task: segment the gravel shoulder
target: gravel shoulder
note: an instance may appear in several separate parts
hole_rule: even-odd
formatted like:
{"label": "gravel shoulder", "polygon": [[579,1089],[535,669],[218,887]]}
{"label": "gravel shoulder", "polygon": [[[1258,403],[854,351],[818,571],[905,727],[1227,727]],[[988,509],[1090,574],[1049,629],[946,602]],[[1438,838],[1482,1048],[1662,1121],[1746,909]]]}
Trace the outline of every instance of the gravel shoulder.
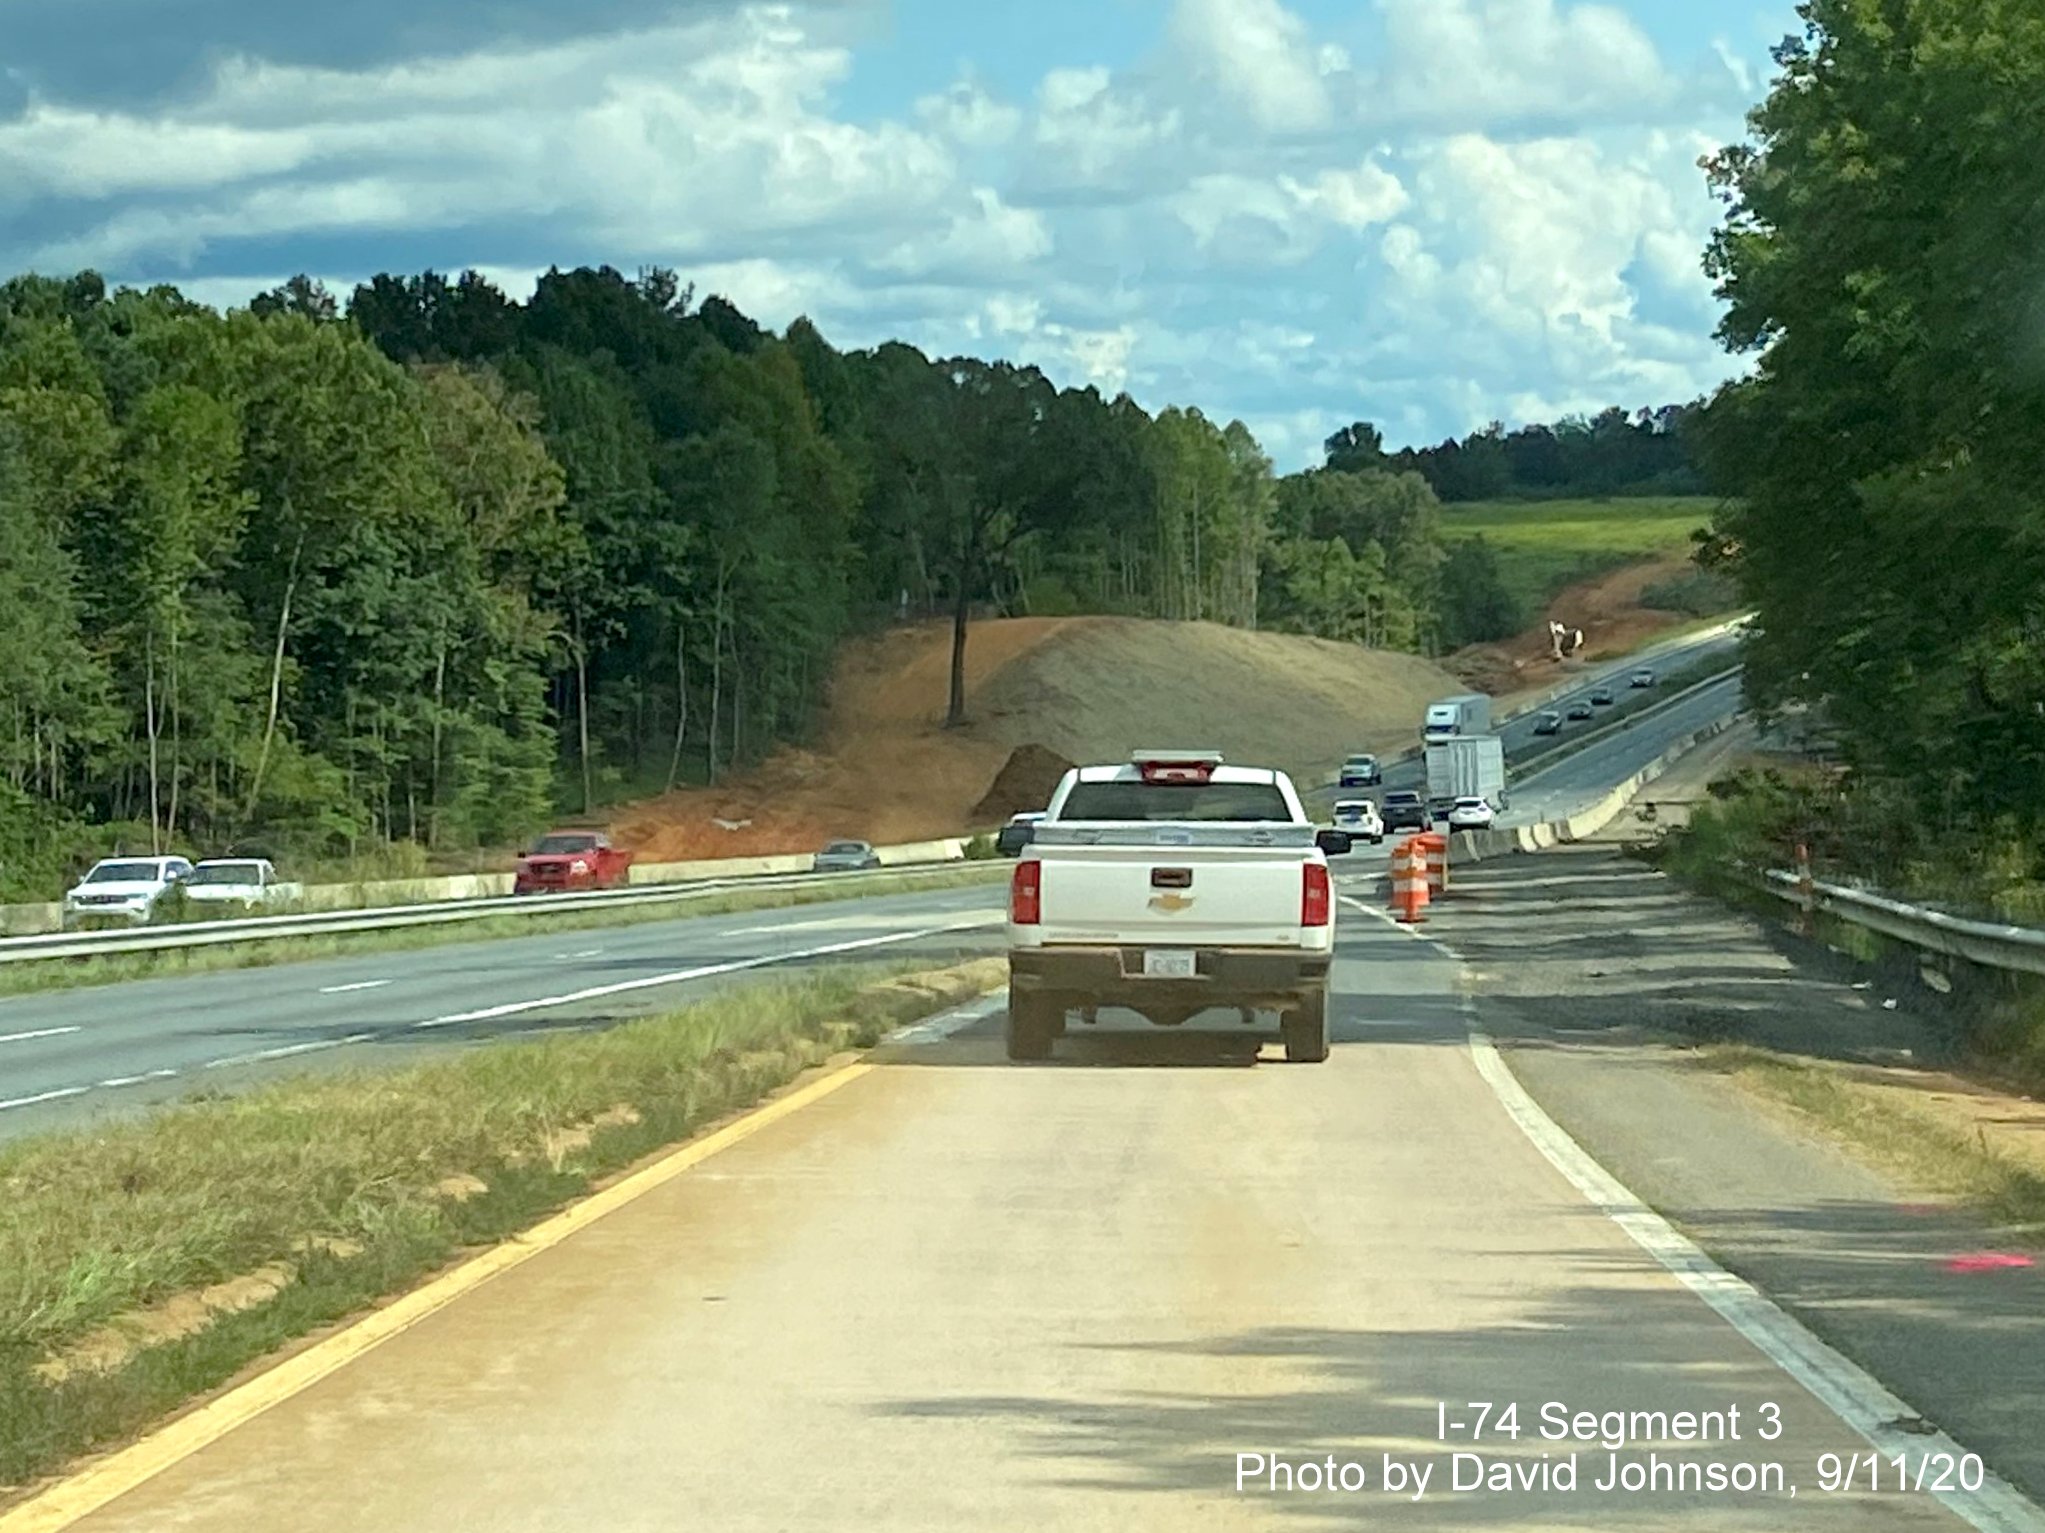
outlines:
{"label": "gravel shoulder", "polygon": [[2003,1114],[1982,1110],[1987,1093],[1944,1073],[1958,1055],[1957,1029],[1916,997],[1887,996],[1849,964],[1694,894],[1613,849],[1587,847],[1455,869],[1449,898],[1431,908],[1428,930],[1464,958],[1481,1017],[1525,1087],[1595,1158],[1712,1252],[2036,1500],[2045,1487],[2045,1265],[2020,1265],[2039,1232],[1998,1225],[1925,1171],[1919,1145],[1871,1155],[1866,1132],[1841,1133],[1839,1115],[1806,1110],[1754,1074],[1758,1068],[1822,1082],[1855,1081],[1913,1095],[1928,1135],[1968,1112],[1968,1122],[2028,1141],[2037,1105],[2005,1098]]}

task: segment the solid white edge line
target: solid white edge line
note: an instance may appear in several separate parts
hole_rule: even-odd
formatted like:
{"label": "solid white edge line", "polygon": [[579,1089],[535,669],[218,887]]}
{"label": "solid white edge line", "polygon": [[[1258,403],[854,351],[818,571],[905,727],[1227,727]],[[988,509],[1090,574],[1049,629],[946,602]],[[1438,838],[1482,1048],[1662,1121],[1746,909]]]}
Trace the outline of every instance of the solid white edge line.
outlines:
{"label": "solid white edge line", "polygon": [[41,1029],[0,1035],[0,1044],[41,1039],[72,1034],[81,1031],[81,1027],[74,1025]]}
{"label": "solid white edge line", "polygon": [[[1399,927],[1436,945],[1457,967],[1459,997],[1473,1065],[1523,1134],[1556,1170],[1670,1274],[1699,1297],[1758,1350],[1885,1457],[1950,1454],[1955,1467],[1969,1451],[1945,1433],[1903,1431],[1891,1425],[1900,1420],[1923,1420],[1920,1414],[1855,1363],[1825,1343],[1754,1286],[1723,1267],[1608,1172],[1542,1109],[1516,1078],[1480,1022],[1461,955],[1432,935]],[[1980,1533],[2045,1533],[2045,1512],[1985,1466],[1982,1488],[1925,1491]],[[1359,907],[1395,926],[1390,917],[1372,907]]]}
{"label": "solid white edge line", "polygon": [[202,1068],[222,1068],[297,1056],[371,1041],[380,1035],[373,1032],[363,1032],[335,1039],[317,1041],[254,1052],[207,1062]]}
{"label": "solid white edge line", "polygon": [[919,1045],[941,1041],[1005,1008],[1006,992],[997,992],[935,1017],[902,1026],[882,1039],[882,1044],[902,1044]]}
{"label": "solid white edge line", "polygon": [[[1514,1076],[1477,1018],[1475,1003],[1466,993],[1462,998],[1471,1055],[1478,1072],[1534,1147],[1585,1197],[1667,1270],[1886,1458],[1901,1456],[1918,1459],[1945,1452],[1956,1467],[1968,1451],[1943,1432],[1910,1432],[1894,1424],[1920,1415],[1863,1369],[1829,1346],[1748,1282],[1725,1269],[1606,1171],[1536,1103]],[[2045,1533],[2045,1512],[1986,1468],[1980,1490],[1934,1489],[1929,1494],[1982,1533]]]}

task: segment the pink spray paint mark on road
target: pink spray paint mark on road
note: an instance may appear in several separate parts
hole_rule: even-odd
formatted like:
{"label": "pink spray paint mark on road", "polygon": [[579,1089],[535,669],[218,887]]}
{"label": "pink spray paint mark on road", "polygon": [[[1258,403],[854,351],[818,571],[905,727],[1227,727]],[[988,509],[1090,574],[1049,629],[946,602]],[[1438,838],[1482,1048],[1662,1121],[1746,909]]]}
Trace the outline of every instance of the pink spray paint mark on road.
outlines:
{"label": "pink spray paint mark on road", "polygon": [[1963,1254],[1949,1259],[1943,1265],[1946,1272],[1962,1274],[2008,1269],[2029,1268],[2034,1265],[2033,1257],[2021,1254],[1989,1251]]}

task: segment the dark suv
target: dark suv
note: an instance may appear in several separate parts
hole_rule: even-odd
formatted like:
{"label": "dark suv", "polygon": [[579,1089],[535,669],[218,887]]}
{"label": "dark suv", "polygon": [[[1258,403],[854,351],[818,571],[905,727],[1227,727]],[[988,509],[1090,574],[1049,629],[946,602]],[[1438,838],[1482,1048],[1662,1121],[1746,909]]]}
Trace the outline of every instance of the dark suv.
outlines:
{"label": "dark suv", "polygon": [[1381,816],[1386,833],[1408,829],[1425,832],[1431,828],[1431,820],[1427,806],[1418,792],[1396,791],[1384,794],[1381,805]]}

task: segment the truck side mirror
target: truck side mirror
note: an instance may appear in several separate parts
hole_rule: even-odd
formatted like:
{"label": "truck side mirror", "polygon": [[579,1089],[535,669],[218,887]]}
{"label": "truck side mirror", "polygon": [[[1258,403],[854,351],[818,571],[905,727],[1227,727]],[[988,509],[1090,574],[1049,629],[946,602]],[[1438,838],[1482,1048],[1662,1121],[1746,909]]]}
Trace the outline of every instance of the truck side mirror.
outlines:
{"label": "truck side mirror", "polygon": [[1353,839],[1347,832],[1330,829],[1317,832],[1316,845],[1327,856],[1337,856],[1349,854],[1353,847]]}

